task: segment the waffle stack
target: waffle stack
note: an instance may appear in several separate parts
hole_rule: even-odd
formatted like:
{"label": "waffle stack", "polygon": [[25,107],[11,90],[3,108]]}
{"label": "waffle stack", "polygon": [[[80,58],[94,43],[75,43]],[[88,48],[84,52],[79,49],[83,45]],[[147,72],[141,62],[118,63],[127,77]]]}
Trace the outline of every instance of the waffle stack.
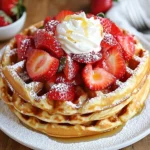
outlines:
{"label": "waffle stack", "polygon": [[[41,82],[37,82],[30,80],[27,74],[24,60],[18,62],[16,50],[17,48],[15,38],[6,47],[1,60],[0,73],[1,73],[0,80],[0,96],[3,101],[7,104],[12,111],[20,120],[24,124],[33,129],[44,133],[49,136],[69,138],[70,137],[78,137],[92,135],[110,131],[122,125],[142,110],[145,101],[149,93],[150,89],[150,61],[149,52],[143,48],[139,42],[135,38],[135,47],[136,51],[132,59],[126,63],[126,72],[123,78],[117,80],[114,84],[103,90],[99,91],[86,90],[81,86],[77,86],[76,89],[80,94],[80,97],[73,102],[69,101],[62,101],[48,100],[46,91],[45,90],[45,85]],[[30,27],[21,33],[24,35],[33,35],[36,30],[42,26],[43,26],[43,21]]]}

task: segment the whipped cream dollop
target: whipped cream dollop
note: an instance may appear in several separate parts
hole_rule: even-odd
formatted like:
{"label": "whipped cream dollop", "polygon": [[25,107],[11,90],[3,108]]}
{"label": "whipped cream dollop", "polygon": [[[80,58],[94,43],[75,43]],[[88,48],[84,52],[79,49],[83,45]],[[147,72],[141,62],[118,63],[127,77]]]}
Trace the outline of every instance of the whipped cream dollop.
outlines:
{"label": "whipped cream dollop", "polygon": [[85,13],[83,12],[79,13],[81,14],[75,14],[66,16],[64,20],[59,24],[57,25],[56,32],[57,37],[62,47],[67,54],[73,53],[74,54],[88,53],[93,51],[96,52],[100,51],[101,49],[100,44],[103,38],[103,28],[98,19],[94,19],[94,17],[88,18],[87,18]]}

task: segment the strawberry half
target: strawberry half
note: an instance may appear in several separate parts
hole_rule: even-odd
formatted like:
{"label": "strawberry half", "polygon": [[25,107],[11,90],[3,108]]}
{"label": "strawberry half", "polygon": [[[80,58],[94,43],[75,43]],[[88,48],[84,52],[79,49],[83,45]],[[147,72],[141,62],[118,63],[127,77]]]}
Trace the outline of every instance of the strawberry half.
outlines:
{"label": "strawberry half", "polygon": [[20,47],[21,43],[22,40],[26,38],[26,36],[24,35],[18,34],[15,36],[16,44],[17,42],[17,47]]}
{"label": "strawberry half", "polygon": [[62,11],[59,13],[58,13],[56,17],[55,16],[56,20],[58,20],[60,22],[62,22],[67,15],[71,15],[75,13],[69,10],[64,10]]}
{"label": "strawberry half", "polygon": [[64,55],[64,51],[63,51],[59,42],[56,38],[57,37],[53,36],[52,32],[48,32],[44,29],[39,29],[35,34],[34,36],[35,46],[37,49],[41,49],[45,50],[51,54],[58,58],[62,57]]}
{"label": "strawberry half", "polygon": [[87,64],[84,68],[82,72],[83,79],[85,84],[89,89],[94,90],[101,90],[107,87],[115,81],[115,77],[113,75],[106,71],[102,68],[97,67],[93,69],[91,64]]}
{"label": "strawberry half", "polygon": [[18,37],[20,38],[17,43],[19,44],[17,44],[18,46],[17,51],[18,59],[19,61],[23,60],[27,58],[29,54],[32,50],[33,49],[35,48],[34,41],[33,37],[26,37],[23,39],[22,40],[23,37]]}
{"label": "strawberry half", "polygon": [[65,75],[68,80],[72,80],[74,78],[76,78],[74,77],[78,74],[80,67],[79,69],[79,64],[73,60],[71,58],[68,54],[66,58],[66,63],[64,68],[63,71]]}
{"label": "strawberry half", "polygon": [[73,101],[75,97],[75,89],[73,85],[71,85],[63,83],[58,83],[60,84],[54,84],[51,88],[48,94],[48,95],[49,100],[53,100],[68,101]]}
{"label": "strawberry half", "polygon": [[130,60],[134,54],[135,50],[135,46],[134,37],[129,35],[126,35],[122,36],[117,36],[116,38],[122,47],[123,49],[123,55],[125,59],[126,60]]}
{"label": "strawberry half", "polygon": [[125,63],[125,62],[120,51],[117,48],[113,47],[112,48],[107,51],[107,52],[103,54],[103,58],[102,60],[98,62],[96,66],[98,67],[102,67],[103,68],[107,71],[112,74],[117,78],[119,79],[120,78],[124,75],[126,70]]}
{"label": "strawberry half", "polygon": [[105,18],[99,17],[100,21],[101,25],[102,24],[104,32],[107,33],[109,33],[113,35],[113,36],[118,35],[122,35],[123,34],[121,30],[117,27],[117,25],[107,18]]}
{"label": "strawberry half", "polygon": [[117,41],[112,34],[105,34],[103,39],[100,45],[101,45],[103,54],[105,52],[112,47],[115,47],[121,50],[121,46],[120,45]]}
{"label": "strawberry half", "polygon": [[54,36],[55,34],[56,28],[59,23],[59,21],[51,19],[51,20],[48,21],[45,25],[46,26],[44,26],[47,32],[52,32]]}
{"label": "strawberry half", "polygon": [[44,27],[46,23],[52,19],[50,16],[47,16],[44,21]]}
{"label": "strawberry half", "polygon": [[80,63],[93,63],[101,59],[102,57],[100,50],[99,52],[97,52],[91,51],[93,52],[82,54],[73,54],[71,55],[72,59]]}
{"label": "strawberry half", "polygon": [[62,73],[57,73],[55,82],[56,84],[61,83],[69,84],[73,84],[74,80],[72,79],[73,80],[68,80],[65,75],[65,74],[61,72]]}
{"label": "strawberry half", "polygon": [[46,81],[50,80],[50,79],[57,71],[59,64],[59,60],[51,56],[50,55],[50,54],[42,50],[34,49],[30,54],[27,60],[26,64],[26,68],[29,75],[31,79],[33,79],[35,81]]}

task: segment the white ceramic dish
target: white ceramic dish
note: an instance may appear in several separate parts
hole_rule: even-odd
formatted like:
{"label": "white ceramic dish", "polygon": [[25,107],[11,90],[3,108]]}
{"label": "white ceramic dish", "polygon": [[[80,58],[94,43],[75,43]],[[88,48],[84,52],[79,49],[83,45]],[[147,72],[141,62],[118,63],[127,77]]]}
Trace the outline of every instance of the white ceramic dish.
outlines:
{"label": "white ceramic dish", "polygon": [[[1,100],[0,101],[0,130],[1,130],[13,139],[24,145],[33,149],[40,150],[117,150],[132,144],[140,140],[149,134],[150,134],[150,95],[146,102],[145,108],[143,110],[139,115],[128,121],[126,125],[119,131],[115,132],[112,134],[100,136],[94,136],[89,138],[65,139],[53,138],[29,129],[22,125],[15,115],[9,110],[6,104]],[[3,48],[0,52],[4,52]]]}
{"label": "white ceramic dish", "polygon": [[7,26],[1,27],[0,28],[0,41],[7,40],[13,37],[18,33],[20,32],[24,25],[26,18],[26,12],[24,12],[22,16],[18,20],[11,24]]}

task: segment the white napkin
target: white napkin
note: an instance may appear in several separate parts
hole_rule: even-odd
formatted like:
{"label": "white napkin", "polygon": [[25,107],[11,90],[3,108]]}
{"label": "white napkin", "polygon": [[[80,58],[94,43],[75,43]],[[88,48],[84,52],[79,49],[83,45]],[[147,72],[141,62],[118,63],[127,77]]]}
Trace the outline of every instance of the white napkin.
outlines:
{"label": "white napkin", "polygon": [[119,26],[127,30],[136,36],[141,42],[145,48],[146,49],[150,51],[150,0],[120,0],[119,2],[115,3],[114,7],[113,7],[107,12],[106,16],[116,23]]}

